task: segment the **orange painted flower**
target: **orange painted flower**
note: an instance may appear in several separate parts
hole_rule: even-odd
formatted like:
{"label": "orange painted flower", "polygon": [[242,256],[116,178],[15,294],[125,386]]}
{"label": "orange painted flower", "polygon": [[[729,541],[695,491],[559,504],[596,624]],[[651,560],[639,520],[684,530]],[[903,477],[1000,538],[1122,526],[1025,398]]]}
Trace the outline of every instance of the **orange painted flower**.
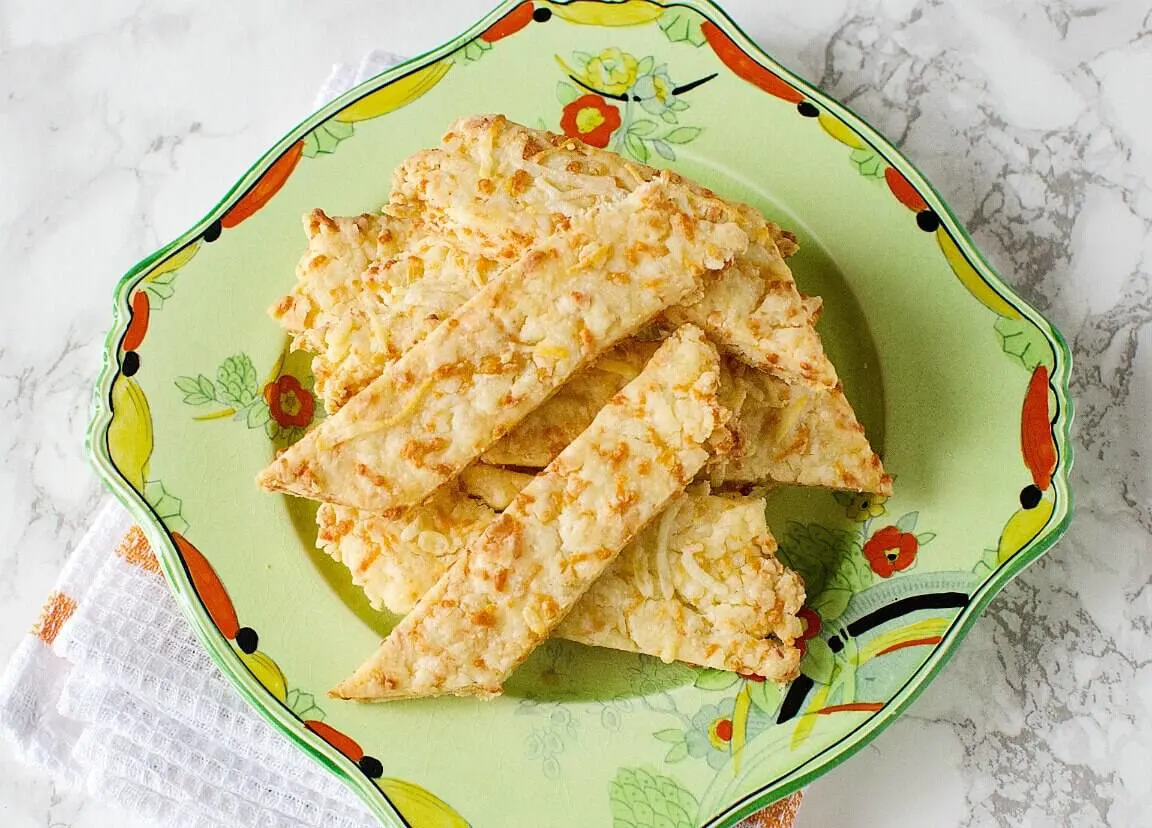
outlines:
{"label": "orange painted flower", "polygon": [[894,573],[908,569],[915,562],[919,544],[917,537],[911,533],[901,532],[897,526],[890,525],[879,530],[863,545],[863,553],[873,571],[882,578],[891,577]]}
{"label": "orange painted flower", "polygon": [[621,124],[621,117],[618,109],[597,94],[588,94],[575,99],[564,107],[561,122],[561,128],[565,134],[583,141],[588,145],[600,148],[606,148],[613,133]]}
{"label": "orange painted flower", "polygon": [[274,420],[283,428],[304,427],[311,422],[315,408],[314,398],[310,391],[304,388],[298,379],[285,373],[266,385],[263,391],[264,399]]}

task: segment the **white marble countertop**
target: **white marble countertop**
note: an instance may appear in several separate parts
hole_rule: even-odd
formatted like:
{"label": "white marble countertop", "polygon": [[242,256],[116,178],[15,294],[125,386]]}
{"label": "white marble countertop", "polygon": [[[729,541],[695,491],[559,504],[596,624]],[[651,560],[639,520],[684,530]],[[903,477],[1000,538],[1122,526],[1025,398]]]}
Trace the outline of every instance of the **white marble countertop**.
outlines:
{"label": "white marble countertop", "polygon": [[[794,3],[781,0],[730,0],[731,13],[778,58],[849,104],[899,143],[950,201],[995,265],[1063,330],[1075,351],[1074,391],[1077,401],[1076,518],[1066,540],[998,597],[947,672],[900,721],[855,759],[812,785],[799,825],[952,828],[963,826],[1147,825],[1152,806],[1152,430],[1145,422],[1152,404],[1152,20],[1147,0],[873,0]],[[84,460],[83,437],[115,280],[138,259],[192,225],[257,155],[306,114],[315,90],[334,62],[354,62],[371,47],[412,54],[440,42],[489,9],[491,0],[453,0],[425,13],[406,0],[348,0],[336,3],[213,0],[109,1],[60,7],[37,0],[5,0],[0,6],[0,255],[7,298],[0,306],[0,531],[9,541],[0,553],[0,659],[5,659],[36,614],[64,559],[104,495]],[[9,827],[139,825],[20,766],[0,744],[0,824]]]}

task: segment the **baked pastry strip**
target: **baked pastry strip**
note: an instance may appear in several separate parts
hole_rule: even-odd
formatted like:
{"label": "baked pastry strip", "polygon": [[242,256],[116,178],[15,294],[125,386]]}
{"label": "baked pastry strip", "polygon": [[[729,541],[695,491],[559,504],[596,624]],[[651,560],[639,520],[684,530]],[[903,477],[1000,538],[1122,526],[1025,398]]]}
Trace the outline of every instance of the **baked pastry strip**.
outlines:
{"label": "baked pastry strip", "polygon": [[381,512],[415,505],[455,476],[599,354],[630,335],[663,310],[700,287],[708,272],[719,270],[748,244],[746,235],[733,222],[703,220],[702,212],[722,220],[728,213],[713,200],[698,198],[684,187],[653,181],[620,201],[589,212],[531,250],[491,282],[336,413],[287,450],[259,475],[256,481],[266,489]]}
{"label": "baked pastry strip", "polygon": [[[765,522],[765,501],[758,497],[712,495],[704,491],[689,491],[677,497],[629,543],[554,631],[553,636],[592,646],[599,646],[786,681],[793,678],[801,655],[793,642],[803,632],[796,615],[805,600],[802,580],[775,559],[776,544]],[[403,615],[428,591],[463,551],[497,516],[503,498],[493,497],[486,503],[456,491],[437,493],[434,501],[392,518],[328,504],[321,505],[319,544],[336,560],[346,565],[373,605]],[[531,482],[532,476],[480,466],[504,481],[495,491]]]}
{"label": "baked pastry strip", "polygon": [[[443,136],[441,147],[414,154],[394,171],[388,211],[398,218],[455,235],[458,245],[479,257],[500,260],[549,235],[585,211],[622,198],[647,181],[667,176],[705,197],[715,194],[681,177],[628,161],[616,153],[594,148],[569,137],[522,126],[498,115],[461,118]],[[703,328],[719,346],[788,381],[835,387],[838,379],[813,326],[820,305],[801,296],[779,247],[796,243],[749,205],[724,201],[750,239],[750,244],[705,291],[670,309],[672,323],[691,322]]]}
{"label": "baked pastry strip", "polygon": [[334,696],[363,700],[382,700],[455,694],[487,697],[497,694],[508,675],[556,627],[638,531],[687,485],[709,456],[708,446],[727,417],[718,403],[718,355],[699,330],[688,326],[679,329],[655,354],[646,369],[599,413],[592,424],[513,500],[509,507],[470,544],[353,676],[333,690]]}

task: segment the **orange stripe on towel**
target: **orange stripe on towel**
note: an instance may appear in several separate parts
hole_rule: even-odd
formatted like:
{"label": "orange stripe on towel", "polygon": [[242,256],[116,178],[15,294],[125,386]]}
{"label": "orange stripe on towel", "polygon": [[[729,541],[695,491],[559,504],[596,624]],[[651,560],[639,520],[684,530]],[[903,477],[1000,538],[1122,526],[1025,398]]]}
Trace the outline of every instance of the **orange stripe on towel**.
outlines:
{"label": "orange stripe on towel", "polygon": [[53,592],[43,607],[39,618],[32,628],[32,634],[41,639],[46,645],[51,646],[63,625],[73,614],[77,606],[76,601],[68,595],[57,592]]}
{"label": "orange stripe on towel", "polygon": [[129,563],[151,572],[160,573],[159,564],[142,530],[137,525],[133,525],[128,531],[120,542],[115,551],[117,555]]}

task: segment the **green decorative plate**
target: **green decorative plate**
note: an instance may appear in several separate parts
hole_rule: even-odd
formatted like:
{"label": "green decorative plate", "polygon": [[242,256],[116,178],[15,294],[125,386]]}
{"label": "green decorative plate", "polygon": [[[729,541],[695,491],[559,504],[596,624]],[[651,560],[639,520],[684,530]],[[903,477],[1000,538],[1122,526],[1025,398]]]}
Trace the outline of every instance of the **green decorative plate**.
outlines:
{"label": "green decorative plate", "polygon": [[[137,265],[119,283],[89,449],[106,483],[140,520],[185,611],[217,663],[266,719],[359,792],[386,826],[493,828],[728,826],[850,757],[892,721],[939,671],[996,592],[1057,540],[1070,519],[1069,353],[1059,334],[995,275],[936,192],[891,144],[859,118],[773,61],[707,0],[673,3],[529,0],[506,3],[455,40],[361,85],[307,120],[267,153],[197,227]],[[491,112],[576,136],[648,163],[669,165],[733,198],[746,200],[798,234],[802,251],[791,261],[802,290],[826,299],[820,329],[848,394],[897,483],[891,500],[788,488],[774,494],[768,512],[784,558],[806,578],[811,602],[803,674],[785,690],[748,678],[557,642],[541,647],[493,702],[454,699],[367,706],[328,700],[325,692],[370,654],[394,619],[372,612],[340,567],[315,550],[312,507],[256,491],[253,474],[319,417],[306,359],[294,354],[264,310],[293,284],[293,266],[304,245],[299,216],[316,205],[335,215],[369,210],[386,201],[390,169],[462,115]]]}

